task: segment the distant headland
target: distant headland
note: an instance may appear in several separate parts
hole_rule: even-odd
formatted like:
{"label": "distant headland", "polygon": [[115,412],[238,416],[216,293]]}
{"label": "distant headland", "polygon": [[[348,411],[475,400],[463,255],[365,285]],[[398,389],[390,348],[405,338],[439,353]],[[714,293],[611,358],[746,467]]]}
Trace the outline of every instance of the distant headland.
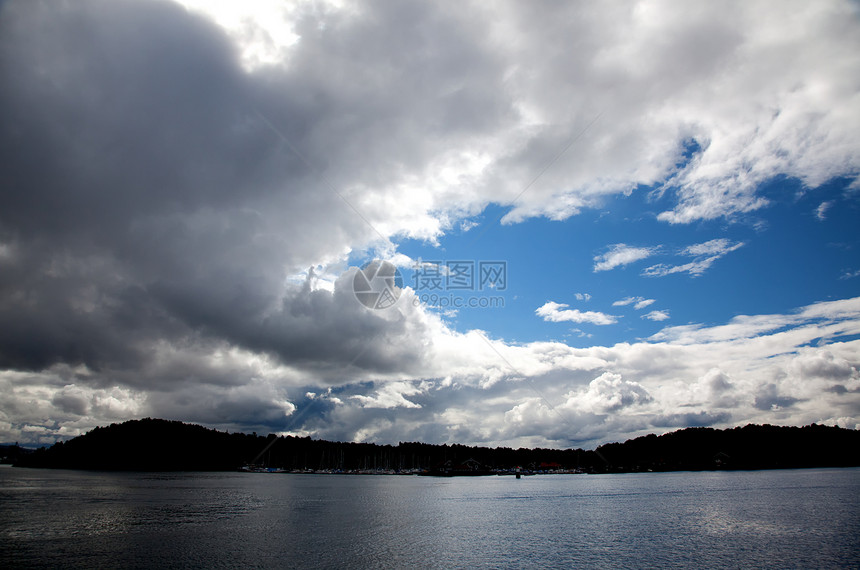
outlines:
{"label": "distant headland", "polygon": [[526,473],[591,473],[661,471],[731,470],[860,466],[860,431],[814,424],[802,427],[751,425],[731,429],[689,428],[661,435],[649,435],[618,443],[603,444],[594,450],[558,449],[495,448],[402,442],[397,445],[334,442],[299,437],[222,432],[183,422],[146,418],[98,428],[67,441],[33,451],[7,445],[2,451],[16,466],[97,470],[171,471],[225,471],[241,469],[253,471],[335,473],[463,475]]}

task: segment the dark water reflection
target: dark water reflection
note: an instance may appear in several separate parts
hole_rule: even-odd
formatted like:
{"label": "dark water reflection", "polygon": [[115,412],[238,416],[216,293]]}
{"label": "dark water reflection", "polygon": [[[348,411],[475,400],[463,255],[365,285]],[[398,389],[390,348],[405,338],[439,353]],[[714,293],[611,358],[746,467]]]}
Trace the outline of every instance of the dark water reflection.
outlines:
{"label": "dark water reflection", "polygon": [[860,469],[719,473],[541,476],[523,478],[497,477],[443,479],[415,477],[214,473],[198,474],[94,473],[3,468],[0,472],[0,567],[357,567],[615,567],[860,567]]}

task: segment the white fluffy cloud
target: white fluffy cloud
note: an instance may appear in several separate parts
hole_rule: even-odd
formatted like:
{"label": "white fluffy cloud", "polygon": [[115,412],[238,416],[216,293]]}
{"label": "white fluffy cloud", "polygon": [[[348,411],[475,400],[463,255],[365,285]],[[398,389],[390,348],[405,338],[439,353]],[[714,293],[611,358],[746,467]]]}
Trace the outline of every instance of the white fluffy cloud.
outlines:
{"label": "white fluffy cloud", "polygon": [[652,255],[655,250],[654,248],[634,247],[621,243],[609,246],[609,250],[605,253],[594,257],[594,272],[605,271],[624,266],[646,258]]}
{"label": "white fluffy cloud", "polygon": [[555,322],[562,322],[566,321],[578,323],[589,323],[597,325],[609,325],[617,322],[617,317],[600,312],[592,311],[580,311],[576,309],[568,309],[569,305],[549,301],[534,311],[546,321]]}
{"label": "white fluffy cloud", "polygon": [[360,402],[363,407],[368,408],[394,408],[398,407],[411,408],[420,408],[421,406],[407,399],[407,396],[409,396],[421,393],[421,389],[416,385],[406,382],[393,382],[382,385],[373,396],[357,395],[350,397]]}
{"label": "white fluffy cloud", "polygon": [[577,408],[587,412],[602,414],[619,412],[623,409],[647,403],[653,399],[646,389],[640,383],[623,380],[620,374],[606,372],[590,382],[586,390],[575,393],[568,393],[565,407]]}
{"label": "white fluffy cloud", "polygon": [[669,310],[653,310],[646,314],[643,314],[641,318],[650,320],[655,321],[663,321],[669,319]]}

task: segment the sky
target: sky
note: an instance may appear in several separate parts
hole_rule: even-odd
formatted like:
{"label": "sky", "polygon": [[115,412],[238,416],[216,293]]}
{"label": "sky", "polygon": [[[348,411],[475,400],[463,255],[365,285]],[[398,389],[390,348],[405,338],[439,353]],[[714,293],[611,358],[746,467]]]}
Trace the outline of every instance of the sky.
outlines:
{"label": "sky", "polygon": [[224,430],[298,435],[339,441],[456,443],[492,446],[584,447],[692,426],[730,427],[752,423],[860,427],[860,37],[860,6],[852,1],[625,2],[425,2],[80,0],[73,2],[5,0],[0,9],[0,442],[42,445],[127,419],[159,416]]}

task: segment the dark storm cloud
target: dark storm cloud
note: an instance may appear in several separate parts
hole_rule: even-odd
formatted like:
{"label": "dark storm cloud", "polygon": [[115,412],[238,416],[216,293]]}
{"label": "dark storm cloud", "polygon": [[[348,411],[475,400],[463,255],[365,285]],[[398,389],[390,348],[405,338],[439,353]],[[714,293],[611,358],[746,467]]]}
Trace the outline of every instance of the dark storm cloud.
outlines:
{"label": "dark storm cloud", "polygon": [[[176,327],[147,293],[148,282],[189,273],[188,260],[181,257],[184,236],[167,235],[185,230],[180,222],[170,226],[170,216],[187,214],[203,207],[230,207],[242,196],[234,193],[242,177],[259,172],[259,157],[271,141],[258,127],[256,135],[238,132],[240,71],[232,60],[229,42],[206,24],[165,3],[32,3],[7,3],[0,18],[3,89],[0,93],[0,146],[6,159],[0,169],[4,190],[0,195],[0,232],[13,251],[4,264],[0,310],[6,324],[0,355],[5,366],[36,369],[58,362],[85,363],[96,370],[106,364],[138,366],[133,341],[142,334],[176,335]],[[247,153],[246,161],[218,161],[236,151]],[[198,260],[212,253],[201,250]]]}
{"label": "dark storm cloud", "polygon": [[[283,290],[284,271],[329,255],[330,250],[373,235],[373,229],[341,203],[336,194],[314,177],[314,162],[334,157],[341,166],[330,176],[337,179],[405,145],[378,115],[408,115],[407,107],[395,112],[373,94],[378,86],[361,80],[361,57],[376,59],[386,47],[377,43],[358,50],[371,25],[340,34],[349,45],[339,47],[359,54],[359,61],[334,70],[323,54],[309,50],[289,73],[272,71],[253,77],[240,68],[232,44],[210,23],[166,2],[84,2],[59,5],[49,2],[5,4],[0,25],[3,88],[0,92],[0,148],[5,159],[0,167],[0,240],[12,246],[0,279],[0,320],[8,324],[0,335],[0,366],[36,370],[61,362],[118,370],[145,368],[148,342],[206,336],[278,355],[288,362],[327,366],[336,358],[365,368],[397,369],[400,356],[389,338],[404,333],[404,323],[366,314],[345,291]],[[375,139],[378,156],[362,157],[369,145],[330,145],[327,137],[362,128]],[[280,138],[284,132],[313,159],[302,161]],[[351,117],[363,125],[340,124]],[[337,96],[364,89],[364,95]],[[395,11],[392,18],[413,16]]]}
{"label": "dark storm cloud", "polygon": [[[68,3],[35,2],[6,4],[3,14],[3,151],[11,160],[5,161],[3,176],[13,190],[2,193],[4,221],[26,236],[34,233],[113,246],[115,236],[125,234],[131,221],[167,212],[187,212],[214,202],[237,202],[245,197],[234,192],[248,174],[260,173],[259,162],[269,143],[259,130],[244,133],[240,130],[242,115],[248,116],[247,104],[242,105],[242,78],[227,40],[210,26],[168,3],[94,2]],[[242,152],[235,160],[218,163],[215,158]],[[254,184],[243,184],[250,191]]]}
{"label": "dark storm cloud", "polygon": [[312,369],[334,382],[341,381],[349,366],[376,371],[380,373],[406,371],[421,364],[418,360],[410,365],[410,361],[421,357],[420,346],[426,333],[422,324],[399,313],[377,314],[368,311],[356,301],[352,291],[353,272],[348,272],[335,282],[334,291],[311,290],[307,281],[302,288],[288,289],[288,297],[268,314],[259,314],[259,319],[248,319],[248,313],[241,310],[216,312],[209,309],[219,301],[205,298],[208,292],[181,288],[171,289],[155,286],[152,291],[174,315],[178,315],[194,329],[208,332],[217,337],[231,339],[249,350],[265,352],[279,356],[283,362]]}

